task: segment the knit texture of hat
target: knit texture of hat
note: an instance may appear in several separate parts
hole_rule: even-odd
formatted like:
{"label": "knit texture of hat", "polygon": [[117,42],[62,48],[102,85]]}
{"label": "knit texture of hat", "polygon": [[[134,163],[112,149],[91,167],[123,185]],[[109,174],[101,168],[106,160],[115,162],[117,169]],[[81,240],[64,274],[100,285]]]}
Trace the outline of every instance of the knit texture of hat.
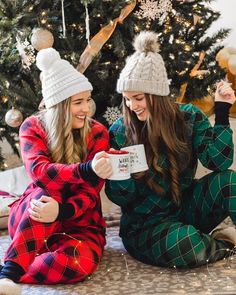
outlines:
{"label": "knit texture of hat", "polygon": [[53,48],[47,48],[39,51],[36,58],[36,65],[41,71],[42,93],[45,105],[47,109],[78,93],[86,91],[92,91],[93,87],[86,77],[75,69],[69,62],[61,58],[59,53]]}
{"label": "knit texture of hat", "polygon": [[120,93],[127,91],[131,91],[140,92],[162,96],[166,96],[170,93],[169,87],[169,83],[164,62],[160,54],[158,53],[159,49],[159,45],[157,41],[158,37],[156,33],[149,31],[143,31],[138,35],[137,35],[134,41],[134,45],[135,51],[131,56],[127,58],[125,66],[121,72],[119,78],[117,82],[117,91]]}

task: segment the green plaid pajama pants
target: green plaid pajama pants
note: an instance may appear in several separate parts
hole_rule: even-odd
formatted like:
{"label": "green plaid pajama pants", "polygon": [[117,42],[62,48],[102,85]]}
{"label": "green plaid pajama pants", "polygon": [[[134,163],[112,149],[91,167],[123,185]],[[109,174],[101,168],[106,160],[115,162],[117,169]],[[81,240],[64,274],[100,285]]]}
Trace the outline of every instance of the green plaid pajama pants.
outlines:
{"label": "green plaid pajama pants", "polygon": [[154,265],[173,267],[194,267],[218,260],[229,255],[229,248],[234,247],[230,243],[213,239],[209,233],[216,226],[228,216],[230,216],[235,225],[236,223],[236,172],[228,170],[221,172],[213,172],[194,182],[192,188],[183,197],[183,205],[178,219],[168,219],[163,222],[137,230],[127,237],[123,237],[124,246],[131,255],[142,262]]}

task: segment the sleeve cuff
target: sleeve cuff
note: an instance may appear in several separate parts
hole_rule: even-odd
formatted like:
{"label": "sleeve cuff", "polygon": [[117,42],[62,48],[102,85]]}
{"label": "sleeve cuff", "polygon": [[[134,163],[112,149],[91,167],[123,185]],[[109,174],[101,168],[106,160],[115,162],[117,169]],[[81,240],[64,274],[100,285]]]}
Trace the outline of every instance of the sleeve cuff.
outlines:
{"label": "sleeve cuff", "polygon": [[79,169],[81,177],[85,180],[97,180],[98,178],[98,177],[94,171],[93,172],[92,165],[92,160],[89,161],[84,163],[80,163],[79,165]]}
{"label": "sleeve cuff", "polygon": [[232,105],[230,103],[224,102],[215,102],[215,124],[218,125],[229,125],[229,109],[230,109]]}
{"label": "sleeve cuff", "polygon": [[75,211],[74,206],[72,204],[68,203],[64,204],[59,204],[59,213],[57,219],[57,220],[61,221],[65,219],[71,218],[74,215]]}

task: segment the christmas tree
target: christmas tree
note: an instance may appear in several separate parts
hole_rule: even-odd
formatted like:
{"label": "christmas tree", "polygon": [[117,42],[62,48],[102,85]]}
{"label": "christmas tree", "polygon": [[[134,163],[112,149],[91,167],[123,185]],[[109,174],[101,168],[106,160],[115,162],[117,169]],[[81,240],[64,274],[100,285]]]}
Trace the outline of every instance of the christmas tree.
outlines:
{"label": "christmas tree", "polygon": [[[122,98],[114,91],[118,75],[125,62],[125,58],[133,52],[132,41],[135,35],[141,30],[152,30],[159,33],[160,52],[164,58],[171,83],[171,95],[181,101],[193,101],[204,97],[212,93],[215,83],[226,74],[221,70],[215,60],[216,53],[221,49],[220,43],[227,35],[229,31],[221,28],[214,36],[206,36],[207,30],[215,20],[219,19],[220,13],[213,11],[210,6],[210,1],[192,0],[170,0],[148,1],[105,0],[101,1],[93,0],[70,1],[58,0],[53,1],[39,0],[28,0],[18,1],[0,0],[0,7],[0,114],[0,140],[6,139],[12,147],[15,153],[18,153],[17,136],[21,120],[38,110],[38,106],[41,100],[39,72],[34,62],[37,51],[33,49],[30,41],[35,28],[41,28],[46,29],[52,33],[54,38],[53,46],[60,52],[61,56],[77,66],[84,51],[89,46],[93,46],[92,42],[88,46],[88,42],[94,36],[99,36],[100,46],[91,62],[84,72],[94,86],[93,98],[96,103],[96,111],[94,117],[108,126],[119,114],[119,106]],[[106,38],[98,32],[106,26],[110,27]],[[0,149],[0,171],[5,168]]]}

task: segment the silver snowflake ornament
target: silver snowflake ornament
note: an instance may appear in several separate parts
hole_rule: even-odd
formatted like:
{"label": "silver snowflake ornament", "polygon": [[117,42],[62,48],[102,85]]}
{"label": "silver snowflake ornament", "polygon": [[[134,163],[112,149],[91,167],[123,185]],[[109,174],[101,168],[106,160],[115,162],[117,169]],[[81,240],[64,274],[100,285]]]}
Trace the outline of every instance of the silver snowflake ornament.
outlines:
{"label": "silver snowflake ornament", "polygon": [[121,113],[118,107],[107,107],[107,110],[106,110],[104,115],[102,116],[105,118],[109,125],[113,124],[117,119],[121,117]]}
{"label": "silver snowflake ornament", "polygon": [[157,1],[149,0],[139,0],[140,4],[140,10],[137,12],[136,13],[137,16],[141,18],[147,18],[150,20],[152,20],[159,19],[159,23],[162,24],[164,21],[169,12],[172,10],[172,1],[170,0],[161,0]]}

